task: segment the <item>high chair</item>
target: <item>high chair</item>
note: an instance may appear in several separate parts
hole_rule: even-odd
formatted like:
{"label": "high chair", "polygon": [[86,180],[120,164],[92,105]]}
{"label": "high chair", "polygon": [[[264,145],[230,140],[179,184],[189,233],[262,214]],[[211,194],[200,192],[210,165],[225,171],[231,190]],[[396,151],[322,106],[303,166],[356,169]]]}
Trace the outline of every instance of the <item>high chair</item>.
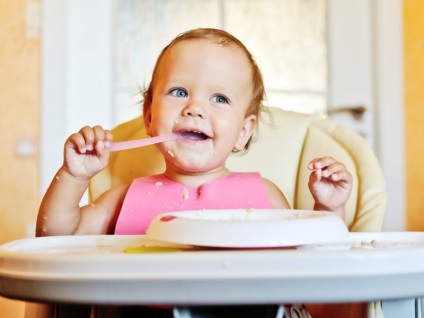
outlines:
{"label": "high chair", "polygon": [[[350,231],[381,231],[385,205],[385,184],[383,174],[378,161],[369,145],[361,136],[349,129],[339,125],[324,116],[318,115],[310,115],[286,111],[276,108],[270,108],[268,113],[263,116],[251,147],[246,155],[232,155],[228,161],[227,167],[232,171],[258,171],[264,177],[274,182],[284,193],[291,207],[295,209],[313,209],[313,199],[307,187],[310,171],[306,168],[309,161],[316,157],[330,156],[345,164],[353,177],[353,189],[346,206],[345,221]],[[89,196],[92,201],[111,187],[131,182],[135,178],[164,172],[164,161],[161,154],[154,145],[125,151],[111,153],[109,166],[91,180],[89,187]],[[112,130],[114,141],[124,141],[149,137],[146,133],[143,118],[139,117],[120,125]],[[373,303],[368,306],[368,318],[384,317],[379,303]],[[27,314],[27,318],[36,318]]]}

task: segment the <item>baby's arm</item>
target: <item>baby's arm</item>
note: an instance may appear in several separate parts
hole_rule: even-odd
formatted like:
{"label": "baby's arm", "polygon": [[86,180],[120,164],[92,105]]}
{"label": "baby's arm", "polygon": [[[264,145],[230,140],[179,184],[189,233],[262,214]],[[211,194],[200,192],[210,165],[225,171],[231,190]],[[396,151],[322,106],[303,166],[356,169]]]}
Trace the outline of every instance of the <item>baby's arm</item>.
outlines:
{"label": "baby's arm", "polygon": [[291,208],[286,198],[283,193],[274,183],[267,179],[263,179],[267,192],[275,209],[287,209]]}
{"label": "baby's arm", "polygon": [[316,158],[308,164],[308,169],[312,171],[310,176],[308,185],[313,197],[315,201],[314,210],[323,211],[327,211],[334,212],[344,219],[344,209],[352,188],[352,176],[343,164],[330,157]]}
{"label": "baby's arm", "polygon": [[[111,203],[113,199],[118,202],[123,191],[115,190],[104,196],[93,204],[80,208],[79,204],[88,186],[90,178],[97,174],[107,166],[109,158],[109,152],[108,148],[112,140],[111,133],[99,126],[94,127],[84,127],[77,133],[73,134],[66,140],[64,148],[64,162],[51,183],[41,203],[37,220],[37,227],[36,232],[37,236],[52,235],[66,235],[85,232],[85,233],[106,231],[104,227],[113,216],[117,207]],[[98,211],[102,211],[104,215],[102,220]]]}

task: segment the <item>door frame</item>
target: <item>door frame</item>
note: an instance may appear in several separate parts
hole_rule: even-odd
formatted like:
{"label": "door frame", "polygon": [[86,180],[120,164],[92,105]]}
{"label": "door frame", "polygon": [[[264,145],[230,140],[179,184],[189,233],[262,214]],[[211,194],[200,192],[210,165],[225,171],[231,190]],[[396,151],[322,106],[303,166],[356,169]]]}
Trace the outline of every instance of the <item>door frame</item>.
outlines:
{"label": "door frame", "polygon": [[[43,27],[42,42],[42,92],[40,152],[41,196],[43,195],[62,161],[64,141],[70,133],[85,125],[99,124],[108,127],[115,125],[113,118],[112,60],[113,20],[114,0],[44,0],[42,16]],[[403,56],[402,31],[402,0],[361,0],[369,3],[372,38],[372,88],[374,118],[377,140],[375,148],[386,178],[388,196],[386,213],[383,226],[384,230],[397,231],[405,230],[406,207],[405,200],[405,152],[404,129]],[[343,21],[340,15],[352,13],[345,10],[329,10],[331,19],[337,16],[337,21]],[[327,0],[330,8],[340,8],[334,3],[342,0]],[[351,5],[356,1],[345,0]],[[343,43],[329,44],[343,46]],[[352,41],[345,36],[344,41]]]}

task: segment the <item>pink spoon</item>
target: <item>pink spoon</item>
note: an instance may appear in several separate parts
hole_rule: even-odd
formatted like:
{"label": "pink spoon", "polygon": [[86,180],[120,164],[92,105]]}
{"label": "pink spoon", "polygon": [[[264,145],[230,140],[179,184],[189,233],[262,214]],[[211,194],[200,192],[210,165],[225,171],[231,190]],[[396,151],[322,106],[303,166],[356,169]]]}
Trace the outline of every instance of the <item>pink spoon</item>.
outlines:
{"label": "pink spoon", "polygon": [[162,135],[149,138],[119,142],[115,142],[111,144],[109,149],[111,152],[114,151],[118,151],[136,148],[150,145],[174,140],[183,139],[185,138],[184,134],[180,133],[169,133],[171,134]]}

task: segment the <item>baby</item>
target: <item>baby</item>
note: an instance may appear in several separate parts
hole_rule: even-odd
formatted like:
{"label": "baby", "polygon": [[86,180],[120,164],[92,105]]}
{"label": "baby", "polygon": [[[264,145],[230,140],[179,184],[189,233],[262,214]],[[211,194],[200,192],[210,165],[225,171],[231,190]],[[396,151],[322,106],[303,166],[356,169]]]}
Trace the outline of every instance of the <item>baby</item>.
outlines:
{"label": "baby", "polygon": [[[136,179],[129,185],[118,186],[107,191],[89,205],[80,206],[80,201],[88,186],[89,180],[108,165],[110,145],[112,141],[112,133],[99,126],[83,128],[66,139],[64,150],[64,161],[42,200],[37,221],[37,236],[83,234],[144,234],[152,219],[158,214],[169,210],[243,208],[271,208],[286,209],[290,208],[285,196],[275,184],[256,173],[230,172],[226,167],[226,159],[234,152],[242,152],[248,149],[260,115],[263,110],[264,88],[261,73],[251,54],[240,41],[225,31],[214,29],[195,29],[179,35],[162,51],[155,66],[150,85],[144,94],[143,111],[144,120],[148,134],[154,136],[183,131],[189,138],[162,143],[157,146],[164,157],[166,166],[163,174]],[[343,218],[345,204],[352,189],[352,177],[344,165],[330,157],[314,159],[307,167],[311,170],[309,188],[315,201],[314,209],[333,212]]]}
{"label": "baby", "polygon": [[[168,187],[185,191],[194,191],[196,195],[182,195],[182,204],[173,204],[176,209],[227,208],[289,208],[289,204],[281,191],[270,181],[256,174],[231,173],[224,164],[232,152],[241,152],[248,148],[263,108],[264,88],[261,73],[251,54],[240,41],[225,31],[213,29],[195,29],[180,35],[164,48],[157,61],[149,88],[144,94],[143,114],[148,133],[153,136],[182,131],[192,134],[193,138],[167,142],[157,145],[166,161],[166,169],[162,175],[135,182],[131,185],[120,186],[109,190],[89,205],[80,207],[79,204],[91,178],[107,166],[109,157],[109,147],[112,140],[111,133],[99,126],[83,128],[68,138],[65,144],[63,164],[55,176],[42,201],[37,222],[37,235],[102,234],[117,233],[142,234],[156,213],[165,212],[151,209],[148,194],[138,199],[138,221],[142,225],[127,229],[125,225],[133,215],[129,211],[134,191],[153,184],[164,184],[156,190],[163,191]],[[345,205],[351,190],[352,177],[343,164],[329,157],[314,159],[308,167],[311,171],[309,187],[315,201],[314,210],[332,211],[343,218]],[[199,196],[221,188],[220,184],[229,182],[233,186],[238,197],[227,200],[220,195],[204,198]],[[256,202],[245,205],[243,197],[256,198]],[[242,192],[241,185],[252,183],[252,192],[247,186]],[[223,207],[222,200],[232,205]],[[167,200],[163,197],[156,201]]]}

